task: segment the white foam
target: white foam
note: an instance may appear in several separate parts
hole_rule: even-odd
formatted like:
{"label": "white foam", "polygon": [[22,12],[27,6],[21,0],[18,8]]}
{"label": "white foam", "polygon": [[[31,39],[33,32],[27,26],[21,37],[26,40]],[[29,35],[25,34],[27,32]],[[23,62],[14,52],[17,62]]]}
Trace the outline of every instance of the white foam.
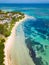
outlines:
{"label": "white foam", "polygon": [[37,19],[33,16],[26,15],[28,19],[31,19],[35,20]]}

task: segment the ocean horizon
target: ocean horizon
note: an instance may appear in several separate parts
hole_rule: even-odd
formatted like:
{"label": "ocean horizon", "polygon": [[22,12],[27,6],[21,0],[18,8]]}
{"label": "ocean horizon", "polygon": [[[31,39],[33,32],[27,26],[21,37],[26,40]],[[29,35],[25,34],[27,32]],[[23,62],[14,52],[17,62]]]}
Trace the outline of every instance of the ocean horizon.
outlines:
{"label": "ocean horizon", "polygon": [[45,8],[49,8],[49,3],[0,3],[0,7],[4,7],[4,6],[8,7],[6,6],[11,7],[15,7],[13,6],[17,7],[15,6],[20,7],[18,6],[23,7],[24,7],[24,4],[27,8],[28,6],[31,7],[36,7],[40,8],[38,7],[42,8],[40,7]]}

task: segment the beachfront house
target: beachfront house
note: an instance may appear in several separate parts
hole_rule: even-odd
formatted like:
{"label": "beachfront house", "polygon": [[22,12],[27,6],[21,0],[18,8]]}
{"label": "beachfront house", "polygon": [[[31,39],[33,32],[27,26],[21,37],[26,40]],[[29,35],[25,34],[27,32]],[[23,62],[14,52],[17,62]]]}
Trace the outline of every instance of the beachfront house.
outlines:
{"label": "beachfront house", "polygon": [[5,15],[6,14],[0,14],[0,18],[3,18]]}
{"label": "beachfront house", "polygon": [[12,19],[11,18],[7,18],[3,20],[0,20],[0,24],[8,23],[11,22]]}
{"label": "beachfront house", "polygon": [[11,17],[14,17],[16,18],[22,15],[19,14],[15,14]]}
{"label": "beachfront house", "polygon": [[11,16],[12,16],[12,13],[9,13],[6,15]]}

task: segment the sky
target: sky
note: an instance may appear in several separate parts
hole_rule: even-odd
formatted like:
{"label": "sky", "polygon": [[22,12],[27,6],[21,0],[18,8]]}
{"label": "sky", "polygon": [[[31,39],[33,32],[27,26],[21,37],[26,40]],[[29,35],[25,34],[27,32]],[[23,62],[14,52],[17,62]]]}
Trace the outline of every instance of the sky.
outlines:
{"label": "sky", "polygon": [[0,0],[0,3],[49,3],[49,0]]}

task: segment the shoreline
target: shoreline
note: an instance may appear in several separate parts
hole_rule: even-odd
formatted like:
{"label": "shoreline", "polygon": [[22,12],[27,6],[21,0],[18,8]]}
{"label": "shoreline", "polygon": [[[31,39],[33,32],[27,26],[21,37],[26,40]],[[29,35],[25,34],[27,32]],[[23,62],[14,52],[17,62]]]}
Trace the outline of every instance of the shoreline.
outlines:
{"label": "shoreline", "polygon": [[[16,27],[22,22],[26,20],[29,16],[25,15],[25,18],[24,18],[18,22],[17,21],[15,25],[12,29],[11,34],[5,42],[4,45],[5,45],[4,52],[5,57],[4,58],[4,62],[2,62],[6,65],[24,65],[22,64],[29,65],[35,65],[32,59],[29,54],[29,50],[26,46],[25,41],[24,34],[22,30],[20,32],[20,36],[17,36],[16,33]],[[20,45],[20,43],[21,43],[21,44]],[[27,61],[27,62],[26,63],[26,61]]]}
{"label": "shoreline", "polygon": [[11,34],[15,28],[16,30],[16,28],[21,22],[25,21],[28,17],[26,14],[25,17],[22,19],[16,22],[14,26],[11,31]]}
{"label": "shoreline", "polygon": [[[8,39],[13,33],[16,28],[21,22],[25,21],[28,17],[26,14],[25,17],[22,19],[18,21],[17,20],[13,27],[11,31],[11,33],[7,38],[6,40],[9,40]],[[6,41],[3,43],[5,44]]]}
{"label": "shoreline", "polygon": [[[7,51],[11,49],[10,48],[11,44],[7,44],[9,43],[13,43],[15,41],[14,38],[16,35],[16,34],[15,30],[18,25],[22,22],[26,20],[28,18],[26,14],[25,17],[21,20],[17,21],[14,25],[11,31],[10,37],[9,35],[4,43],[5,48],[4,49],[4,55],[5,55],[3,63],[6,65],[8,65],[7,62],[8,64],[7,59]],[[9,47],[9,49],[7,50],[6,49]],[[13,42],[13,40],[14,40],[14,41]]]}

